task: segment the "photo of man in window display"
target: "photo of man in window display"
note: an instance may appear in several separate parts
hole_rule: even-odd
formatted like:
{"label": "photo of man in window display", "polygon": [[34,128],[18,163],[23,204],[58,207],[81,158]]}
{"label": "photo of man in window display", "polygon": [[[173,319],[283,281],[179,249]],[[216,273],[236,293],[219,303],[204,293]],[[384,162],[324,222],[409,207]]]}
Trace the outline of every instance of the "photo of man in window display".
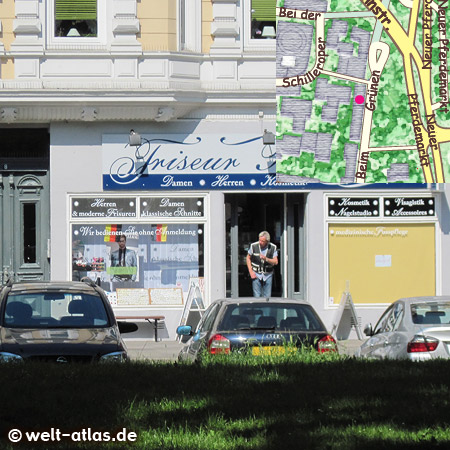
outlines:
{"label": "photo of man in window display", "polygon": [[120,235],[118,243],[119,249],[111,253],[110,262],[111,272],[112,276],[111,281],[115,282],[132,281],[136,281],[137,271],[137,257],[135,251],[126,247],[127,239],[125,235]]}

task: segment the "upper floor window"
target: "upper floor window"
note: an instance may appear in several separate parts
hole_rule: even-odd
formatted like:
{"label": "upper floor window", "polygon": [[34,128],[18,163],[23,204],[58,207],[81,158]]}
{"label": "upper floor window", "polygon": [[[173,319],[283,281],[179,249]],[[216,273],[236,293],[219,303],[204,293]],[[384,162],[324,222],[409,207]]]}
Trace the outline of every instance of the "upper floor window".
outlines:
{"label": "upper floor window", "polygon": [[55,0],[54,8],[55,26],[55,37],[67,37],[71,38],[82,37],[98,37],[98,31],[97,0]]}
{"label": "upper floor window", "polygon": [[251,39],[276,39],[276,0],[251,0]]}
{"label": "upper floor window", "polygon": [[197,52],[201,52],[201,42],[202,22],[201,11],[202,13],[201,0],[178,0],[178,19],[179,25],[178,30],[179,50],[184,51]]}

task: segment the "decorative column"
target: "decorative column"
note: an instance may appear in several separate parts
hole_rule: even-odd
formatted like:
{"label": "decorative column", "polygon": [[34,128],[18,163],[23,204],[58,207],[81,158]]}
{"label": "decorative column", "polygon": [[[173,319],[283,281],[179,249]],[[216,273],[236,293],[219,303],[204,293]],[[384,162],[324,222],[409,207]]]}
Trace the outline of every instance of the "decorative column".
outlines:
{"label": "decorative column", "polygon": [[113,0],[113,14],[112,29],[114,38],[111,44],[111,51],[113,54],[120,53],[141,53],[142,49],[141,46],[136,37],[140,30],[140,24],[137,15],[137,9],[136,0]]}
{"label": "decorative column", "polygon": [[15,52],[34,53],[38,52],[42,54],[43,50],[42,27],[39,11],[39,0],[15,0],[15,13],[16,17],[13,22],[13,30],[16,36],[15,40],[11,45],[11,50]]}
{"label": "decorative column", "polygon": [[42,3],[38,0],[15,0],[15,14],[16,18],[13,21],[13,31],[16,37],[11,46],[11,53],[14,58],[14,70],[16,79],[39,79],[39,70],[40,58],[43,54],[44,50],[44,40],[42,34],[42,26],[39,8]]}
{"label": "decorative column", "polygon": [[241,51],[238,39],[240,28],[237,16],[237,4],[238,0],[213,0],[213,22],[211,25],[211,33],[214,37],[214,42],[211,47],[210,54],[237,54]]}

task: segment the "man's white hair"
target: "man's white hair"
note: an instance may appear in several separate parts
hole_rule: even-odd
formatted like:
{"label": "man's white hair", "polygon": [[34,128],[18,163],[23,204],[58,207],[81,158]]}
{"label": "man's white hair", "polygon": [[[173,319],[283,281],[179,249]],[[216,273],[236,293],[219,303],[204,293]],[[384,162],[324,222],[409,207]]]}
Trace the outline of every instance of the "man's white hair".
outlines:
{"label": "man's white hair", "polygon": [[270,235],[267,231],[263,231],[259,233],[259,238],[263,237],[268,241],[266,242],[270,242]]}

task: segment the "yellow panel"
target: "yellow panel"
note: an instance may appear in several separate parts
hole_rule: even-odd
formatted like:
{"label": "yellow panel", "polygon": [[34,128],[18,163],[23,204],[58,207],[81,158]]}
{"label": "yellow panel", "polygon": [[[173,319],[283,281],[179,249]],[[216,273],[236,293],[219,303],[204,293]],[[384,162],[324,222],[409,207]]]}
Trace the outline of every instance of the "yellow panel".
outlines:
{"label": "yellow panel", "polygon": [[141,32],[138,41],[140,41],[144,51],[156,50],[163,51],[177,51],[177,41],[176,0],[166,0],[162,2],[159,0],[143,0],[137,4],[137,16],[140,21]]}
{"label": "yellow panel", "polygon": [[15,78],[14,67],[14,61],[11,59],[1,59],[0,64],[1,64],[0,73],[0,78],[4,80],[10,79],[14,79]]}
{"label": "yellow panel", "polygon": [[202,53],[209,53],[211,46],[213,43],[213,38],[211,34],[211,24],[213,21],[213,9],[211,0],[207,0],[202,2]]}
{"label": "yellow panel", "polygon": [[1,35],[2,37],[0,40],[5,47],[6,51],[9,51],[11,43],[16,39],[13,33],[13,21],[15,17],[15,5],[14,0],[3,0],[3,2],[0,2],[0,16],[3,30]]}
{"label": "yellow panel", "polygon": [[12,18],[11,19],[15,18],[15,4],[14,0],[3,0],[0,4],[0,11],[2,20],[8,18]]}
{"label": "yellow panel", "polygon": [[177,42],[176,36],[165,34],[154,34],[142,37],[142,50],[145,52],[157,51],[164,52],[171,51],[175,51],[176,46]]}
{"label": "yellow panel", "polygon": [[435,295],[435,224],[333,224],[328,226],[329,248],[329,296],[335,303],[339,303],[342,295],[346,288],[346,281],[350,281],[349,288],[354,303],[390,303],[401,297]]}
{"label": "yellow panel", "polygon": [[140,22],[141,30],[141,34],[153,34],[168,33],[172,33],[176,34],[176,22],[173,20],[149,19],[141,19]]}
{"label": "yellow panel", "polygon": [[213,41],[212,36],[204,36],[202,39],[202,52],[205,53],[209,53],[210,51],[211,45],[212,47]]}
{"label": "yellow panel", "polygon": [[137,2],[137,15],[138,19],[145,18],[176,18],[177,10],[176,4],[176,0],[142,0]]}

